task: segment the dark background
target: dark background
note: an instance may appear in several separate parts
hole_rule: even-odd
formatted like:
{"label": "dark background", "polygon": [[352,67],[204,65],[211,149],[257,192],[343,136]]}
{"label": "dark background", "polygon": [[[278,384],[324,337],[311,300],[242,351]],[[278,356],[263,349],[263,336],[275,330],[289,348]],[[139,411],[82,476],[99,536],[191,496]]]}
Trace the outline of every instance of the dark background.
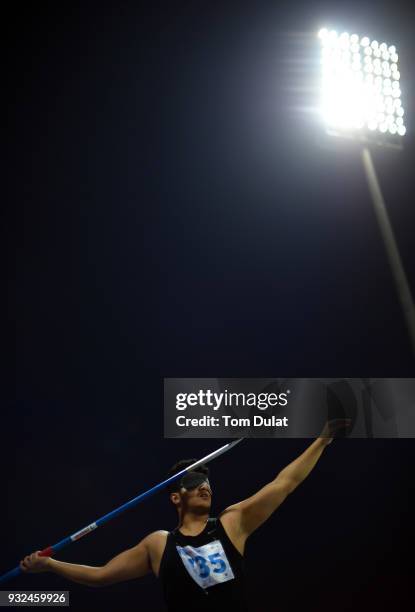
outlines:
{"label": "dark background", "polygon": [[[404,152],[374,150],[373,156],[411,287],[415,286],[413,179],[414,150],[413,9],[400,2],[307,2],[152,2],[141,8],[135,2],[91,3],[39,3],[29,10],[19,5],[7,26],[12,82],[6,99],[11,102],[14,133],[10,175],[15,200],[9,230],[17,263],[13,310],[17,324],[17,394],[12,393],[2,409],[2,502],[0,571],[10,569],[25,554],[60,540],[158,481],[179,457],[201,457],[222,443],[204,440],[175,441],[162,439],[162,377],[239,376],[414,376],[414,361],[357,151],[330,150],[321,145],[321,128],[312,109],[315,102],[313,34],[324,24],[393,43],[398,47],[407,130]],[[387,610],[408,604],[413,562],[404,558],[414,545],[413,440],[340,440],[330,446],[314,473],[252,538],[246,550],[254,612],[298,610]],[[307,440],[251,440],[212,464],[215,512],[255,491],[305,448]],[[161,494],[59,554],[60,559],[90,564],[102,563],[155,529],[175,527],[175,514]],[[24,576],[9,585],[14,589],[70,589],[73,610],[162,610],[161,596],[153,577],[100,590],[69,584],[53,575]]]}

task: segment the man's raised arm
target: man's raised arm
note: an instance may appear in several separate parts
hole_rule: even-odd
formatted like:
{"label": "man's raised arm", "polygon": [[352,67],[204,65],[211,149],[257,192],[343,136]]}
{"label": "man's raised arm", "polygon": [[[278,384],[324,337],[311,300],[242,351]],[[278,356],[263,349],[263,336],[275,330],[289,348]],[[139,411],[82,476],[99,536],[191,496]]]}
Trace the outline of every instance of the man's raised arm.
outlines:
{"label": "man's raised arm", "polygon": [[227,524],[242,537],[247,537],[269,518],[273,512],[277,509],[290,493],[308,476],[318,461],[324,449],[333,439],[332,435],[339,429],[346,427],[349,423],[345,420],[337,420],[326,425],[320,437],[315,440],[302,454],[280,472],[275,479],[261,489],[257,493],[243,501],[229,507],[222,513],[221,520],[224,516],[223,524]]}

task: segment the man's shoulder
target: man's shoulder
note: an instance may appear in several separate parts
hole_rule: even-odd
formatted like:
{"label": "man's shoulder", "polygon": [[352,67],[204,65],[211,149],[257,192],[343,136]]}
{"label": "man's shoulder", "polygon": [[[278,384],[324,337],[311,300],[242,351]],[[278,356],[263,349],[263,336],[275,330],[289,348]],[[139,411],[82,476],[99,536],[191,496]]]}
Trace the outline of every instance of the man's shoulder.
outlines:
{"label": "man's shoulder", "polygon": [[159,554],[163,551],[166,544],[169,532],[165,530],[158,530],[148,534],[142,541],[145,545],[147,549],[150,553],[159,553]]}
{"label": "man's shoulder", "polygon": [[153,532],[152,532],[145,538],[148,540],[155,541],[159,541],[166,540],[167,536],[169,535],[169,531],[165,530],[158,530]]}

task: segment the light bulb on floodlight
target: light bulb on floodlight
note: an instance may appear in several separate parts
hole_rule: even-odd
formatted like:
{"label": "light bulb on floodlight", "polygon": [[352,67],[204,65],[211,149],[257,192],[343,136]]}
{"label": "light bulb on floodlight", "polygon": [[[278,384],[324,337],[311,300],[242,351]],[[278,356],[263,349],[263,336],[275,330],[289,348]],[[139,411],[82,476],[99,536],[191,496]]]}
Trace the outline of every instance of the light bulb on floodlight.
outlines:
{"label": "light bulb on floodlight", "polygon": [[370,40],[367,36],[360,37],[356,34],[340,33],[324,28],[318,33],[321,43],[322,86],[321,107],[323,117],[328,127],[353,132],[365,130],[402,135],[405,126],[396,120],[403,117],[403,110],[400,102],[395,104],[401,95],[399,84],[400,75],[398,69],[396,47]]}

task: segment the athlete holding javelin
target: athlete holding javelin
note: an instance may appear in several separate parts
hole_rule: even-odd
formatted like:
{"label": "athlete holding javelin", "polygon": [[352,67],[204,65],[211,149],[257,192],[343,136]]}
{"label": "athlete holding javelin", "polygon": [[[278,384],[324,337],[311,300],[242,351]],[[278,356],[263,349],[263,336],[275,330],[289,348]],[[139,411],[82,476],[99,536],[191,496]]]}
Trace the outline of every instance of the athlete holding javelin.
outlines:
{"label": "athlete holding javelin", "polygon": [[[171,532],[160,530],[149,534],[135,546],[119,554],[100,568],[63,562],[50,557],[39,557],[39,550],[24,558],[19,564],[23,572],[52,572],[75,582],[95,587],[108,585],[141,577],[152,572],[161,582],[167,609],[171,612],[182,610],[184,604],[200,611],[225,608],[240,612],[247,610],[244,589],[244,551],[246,540],[259,526],[263,524],[310,473],[337,431],[350,424],[348,420],[337,419],[327,423],[323,432],[302,454],[280,472],[277,477],[249,498],[228,507],[216,518],[210,518],[212,490],[208,477],[210,471],[204,465],[186,474],[170,486],[170,499],[177,509],[179,525]],[[170,471],[170,476],[192,464],[195,460],[184,460],[177,463]]]}

